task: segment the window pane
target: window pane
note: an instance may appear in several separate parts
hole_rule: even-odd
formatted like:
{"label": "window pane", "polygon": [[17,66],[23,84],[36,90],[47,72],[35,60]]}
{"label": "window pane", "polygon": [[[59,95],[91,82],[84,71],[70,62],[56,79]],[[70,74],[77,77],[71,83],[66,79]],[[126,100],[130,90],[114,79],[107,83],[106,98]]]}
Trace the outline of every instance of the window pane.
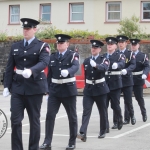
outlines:
{"label": "window pane", "polygon": [[19,22],[19,16],[17,15],[12,15],[11,18],[11,22],[15,22],[13,23]]}
{"label": "window pane", "polygon": [[145,10],[149,10],[150,12],[150,3],[143,3],[143,12]]}
{"label": "window pane", "polygon": [[143,15],[143,19],[150,19],[150,12],[144,12]]}
{"label": "window pane", "polygon": [[19,14],[19,6],[11,6],[11,14]]}
{"label": "window pane", "polygon": [[42,17],[42,21],[50,21],[50,14],[43,14]]}
{"label": "window pane", "polygon": [[45,6],[41,6],[43,7],[42,12],[43,13],[50,13],[50,6],[46,5]]}
{"label": "window pane", "polygon": [[73,13],[72,16],[72,20],[75,21],[83,21],[83,14],[81,13]]}
{"label": "window pane", "polygon": [[108,11],[120,11],[120,4],[108,4]]}
{"label": "window pane", "polygon": [[120,12],[109,12],[108,15],[108,19],[111,20],[120,20]]}
{"label": "window pane", "polygon": [[83,12],[83,5],[72,5],[72,12]]}

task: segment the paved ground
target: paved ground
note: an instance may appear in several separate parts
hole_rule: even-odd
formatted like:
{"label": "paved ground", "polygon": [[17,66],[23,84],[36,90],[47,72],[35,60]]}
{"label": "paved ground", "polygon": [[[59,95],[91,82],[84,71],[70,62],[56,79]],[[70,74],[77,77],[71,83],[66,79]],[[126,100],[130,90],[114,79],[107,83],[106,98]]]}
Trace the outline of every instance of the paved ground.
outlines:
{"label": "paved ground", "polygon": [[[122,130],[116,130],[110,129],[110,133],[107,134],[106,138],[102,139],[98,139],[97,137],[99,132],[99,118],[97,108],[94,104],[93,109],[88,129],[88,137],[87,142],[83,142],[78,139],[77,138],[76,149],[79,150],[150,150],[150,115],[150,95],[146,94],[144,95],[147,111],[148,117],[149,117],[147,122],[145,124],[142,120],[142,119],[139,107],[136,101],[133,99],[135,114],[137,121],[136,125],[125,125]],[[52,145],[52,149],[55,150],[64,150],[68,143],[68,132],[69,134],[68,127],[68,121],[64,107],[63,109],[62,105],[56,119],[55,126],[54,135]],[[4,111],[7,116],[9,123],[7,131],[4,136],[0,139],[0,149],[3,150],[11,150],[11,143],[10,139],[11,135],[10,122],[10,110],[9,112],[10,106],[10,97],[6,98],[3,98],[1,94],[0,97],[0,108]],[[25,110],[25,115],[24,119],[22,123],[23,125],[23,136],[24,150],[28,150],[28,143],[29,129],[28,118]],[[41,113],[41,137],[40,144],[42,144],[44,137],[45,122],[46,108],[47,102],[45,98],[44,97],[43,101]],[[81,124],[82,110],[82,96],[78,96],[77,99],[77,104],[78,122],[79,128]],[[112,120],[112,111],[109,107],[109,115],[110,123],[111,127],[113,125]],[[124,111],[123,100],[121,96],[121,106],[123,111]]]}

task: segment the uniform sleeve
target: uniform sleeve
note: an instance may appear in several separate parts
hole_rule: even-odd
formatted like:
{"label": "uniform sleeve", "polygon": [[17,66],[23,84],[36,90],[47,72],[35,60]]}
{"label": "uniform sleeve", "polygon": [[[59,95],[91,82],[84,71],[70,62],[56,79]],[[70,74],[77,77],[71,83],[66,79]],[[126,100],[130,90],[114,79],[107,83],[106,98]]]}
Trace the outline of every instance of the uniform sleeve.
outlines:
{"label": "uniform sleeve", "polygon": [[78,71],[79,67],[79,55],[76,53],[74,53],[72,57],[71,63],[72,63],[71,67],[67,69],[70,75],[73,76],[74,76],[74,74]]}
{"label": "uniform sleeve", "polygon": [[96,64],[96,69],[101,72],[104,72],[108,70],[109,69],[109,65],[110,63],[108,59],[104,58],[102,63],[100,64]]}
{"label": "uniform sleeve", "polygon": [[129,74],[130,73],[136,68],[136,61],[135,56],[133,52],[131,52],[131,53],[130,66],[129,64],[128,68],[125,68]]}
{"label": "uniform sleeve", "polygon": [[118,69],[123,69],[125,66],[125,55],[124,54],[120,54],[120,56],[117,63],[118,65]]}
{"label": "uniform sleeve", "polygon": [[14,48],[13,49],[14,45],[12,45],[8,60],[5,72],[4,83],[4,88],[6,88],[6,87],[10,90],[11,89],[11,85],[13,81],[13,77],[15,65],[15,62],[14,57],[12,53]]}
{"label": "uniform sleeve", "polygon": [[143,66],[143,75],[144,73],[147,77],[150,70],[149,62],[148,58],[149,57],[145,54]]}
{"label": "uniform sleeve", "polygon": [[30,68],[32,71],[32,75],[33,73],[34,79],[38,74],[39,76],[39,73],[47,67],[49,63],[50,58],[49,53],[50,55],[50,49],[48,44],[45,44],[43,48],[41,50],[39,56],[39,62],[37,64]]}

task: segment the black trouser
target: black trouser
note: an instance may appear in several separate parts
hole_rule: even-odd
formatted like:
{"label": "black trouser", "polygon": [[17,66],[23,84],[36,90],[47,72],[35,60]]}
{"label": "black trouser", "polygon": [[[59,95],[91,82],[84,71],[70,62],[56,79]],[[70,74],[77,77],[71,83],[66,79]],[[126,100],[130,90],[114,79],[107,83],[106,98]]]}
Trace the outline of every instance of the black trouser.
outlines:
{"label": "black trouser", "polygon": [[38,150],[39,146],[40,134],[40,113],[42,101],[43,95],[21,95],[14,93],[12,93],[11,98],[11,123],[12,131],[11,138],[12,150],[23,150],[22,137],[22,123],[21,123],[24,117],[24,109],[26,108],[29,117],[30,125],[30,133],[29,142],[29,146],[28,150]]}
{"label": "black trouser", "polygon": [[[132,101],[132,94],[133,86],[129,86],[127,87],[123,87],[121,90],[123,94],[124,102],[126,108],[124,109],[127,109],[129,111],[129,115],[130,117],[129,118],[134,116],[134,111]],[[116,116],[115,112],[113,112],[113,120],[114,124],[117,124],[117,114]],[[124,111],[124,120],[130,121],[128,119],[128,117],[127,119]]]}
{"label": "black trouser", "polygon": [[106,100],[107,96],[106,94],[104,95],[94,96],[90,96],[84,95],[83,100],[83,108],[82,123],[80,130],[80,133],[84,133],[86,136],[87,130],[87,129],[89,122],[92,110],[92,107],[95,101],[99,112],[100,118],[100,134],[104,134],[106,131],[106,125],[107,117],[107,113]]}
{"label": "black trouser", "polygon": [[[117,123],[122,120],[122,116],[120,104],[120,97],[121,89],[117,89],[115,90],[111,90],[107,95],[107,109],[109,105],[109,100],[111,103],[111,107],[117,116],[116,115],[117,119]],[[107,117],[107,128],[109,128],[109,123],[108,116]],[[107,114],[108,115],[108,111]]]}
{"label": "black trouser", "polygon": [[76,96],[64,97],[55,97],[50,95],[48,101],[48,106],[46,118],[45,134],[45,138],[44,143],[49,144],[51,145],[53,134],[54,126],[56,115],[57,114],[61,104],[62,103],[65,108],[66,111],[68,116],[69,124],[70,133],[70,137],[68,145],[74,145],[76,144],[77,128],[77,122],[76,105]]}
{"label": "black trouser", "polygon": [[[133,90],[135,98],[137,101],[140,107],[141,113],[143,116],[146,115],[146,111],[145,104],[143,97],[143,86],[139,85],[134,85],[133,88]],[[129,119],[129,111],[127,107],[126,106],[125,104],[125,118],[128,119]]]}

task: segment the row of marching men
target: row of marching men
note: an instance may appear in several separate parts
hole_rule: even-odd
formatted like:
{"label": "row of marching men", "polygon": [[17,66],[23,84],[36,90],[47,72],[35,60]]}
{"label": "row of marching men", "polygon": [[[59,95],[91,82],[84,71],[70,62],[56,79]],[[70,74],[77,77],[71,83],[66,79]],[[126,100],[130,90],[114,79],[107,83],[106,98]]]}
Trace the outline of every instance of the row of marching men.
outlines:
{"label": "row of marching men", "polygon": [[[146,111],[143,96],[143,89],[144,79],[146,79],[149,71],[149,64],[147,55],[139,51],[139,44],[140,40],[136,39],[130,39],[132,51],[126,49],[127,42],[128,38],[124,36],[112,37],[106,37],[107,49],[107,53],[103,55],[100,54],[101,48],[104,44],[100,41],[96,40],[91,40],[91,52],[92,56],[84,60],[85,78],[85,84],[83,100],[83,109],[82,124],[77,135],[77,124],[76,101],[77,91],[75,75],[79,68],[79,54],[68,49],[70,36],[63,34],[59,34],[55,35],[57,43],[57,52],[50,54],[50,48],[48,44],[39,40],[34,36],[37,30],[36,28],[39,23],[38,21],[30,18],[21,18],[24,39],[12,45],[6,69],[4,81],[4,87],[3,96],[6,97],[11,94],[10,111],[11,109],[11,126],[12,130],[11,139],[11,150],[23,150],[22,135],[22,121],[24,117],[24,109],[26,109],[29,117],[30,124],[29,145],[28,150],[52,150],[52,140],[56,115],[62,103],[68,115],[70,135],[66,150],[73,150],[76,146],[76,138],[79,138],[85,142],[87,138],[87,129],[92,110],[92,107],[95,101],[97,105],[100,117],[100,125],[98,138],[104,138],[109,131],[108,111],[109,101],[114,112],[114,128],[122,129],[123,124],[127,124],[131,121],[133,125],[136,123],[132,101],[132,91],[133,91],[141,109],[143,119],[144,123],[147,119]],[[46,119],[45,126],[45,136],[43,144],[39,148],[40,132],[40,113],[43,96],[45,94],[49,94],[48,98]],[[126,115],[123,123],[123,118],[120,106],[120,93],[123,92],[126,109]],[[48,76],[46,77],[43,70],[48,66]],[[116,50],[118,44],[120,50]],[[16,68],[14,73],[14,67]]]}

